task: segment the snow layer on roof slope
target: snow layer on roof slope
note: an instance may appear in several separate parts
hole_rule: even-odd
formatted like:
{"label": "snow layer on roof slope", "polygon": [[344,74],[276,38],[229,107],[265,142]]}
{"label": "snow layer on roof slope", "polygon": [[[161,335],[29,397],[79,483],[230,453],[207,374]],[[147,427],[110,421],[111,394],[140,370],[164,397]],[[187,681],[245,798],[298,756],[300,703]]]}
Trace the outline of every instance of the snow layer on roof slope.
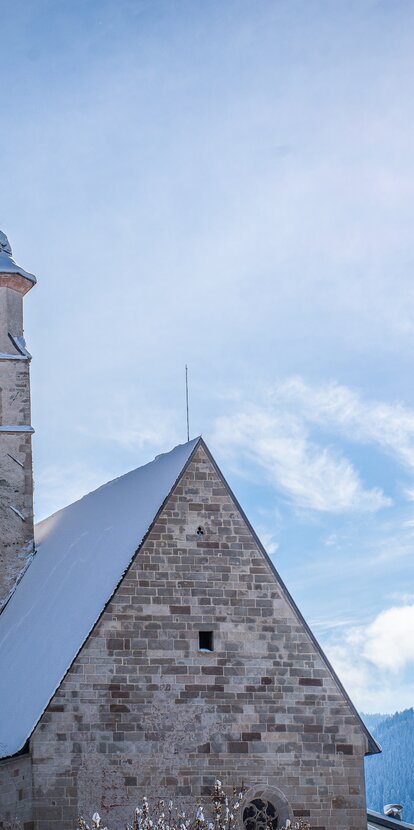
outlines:
{"label": "snow layer on roof slope", "polygon": [[0,757],[6,757],[17,752],[23,747],[65,674],[122,577],[161,506],[175,484],[199,439],[195,439],[157,458],[152,462],[105,485],[38,524],[36,531],[37,553],[0,617]]}

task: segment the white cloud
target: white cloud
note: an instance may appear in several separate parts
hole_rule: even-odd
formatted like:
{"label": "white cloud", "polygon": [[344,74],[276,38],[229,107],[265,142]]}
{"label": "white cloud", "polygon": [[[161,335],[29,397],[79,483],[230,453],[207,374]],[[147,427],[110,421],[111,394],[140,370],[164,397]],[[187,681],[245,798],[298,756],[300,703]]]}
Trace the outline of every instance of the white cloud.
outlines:
{"label": "white cloud", "polygon": [[381,668],[396,672],[404,668],[410,663],[414,663],[414,604],[400,607],[392,607],[381,613],[377,617],[367,628],[364,633],[363,656],[372,663]]}
{"label": "white cloud", "polygon": [[292,413],[279,402],[279,406],[264,405],[263,407],[246,405],[237,414],[218,418],[215,423],[214,441],[224,454],[235,449],[265,469],[271,481],[291,498],[297,506],[325,512],[362,511],[375,511],[390,504],[389,500],[379,488],[365,490],[357,473],[350,461],[339,452],[330,447],[323,447],[310,440],[304,420]]}
{"label": "white cloud", "polygon": [[377,615],[371,622],[364,626],[351,625],[346,629],[337,627],[325,646],[326,652],[345,687],[358,708],[364,711],[393,711],[413,705],[413,689],[412,676],[414,669],[414,604],[391,607]]}
{"label": "white cloud", "polygon": [[[327,654],[334,668],[351,698],[357,705],[362,707],[361,700],[365,699],[370,690],[372,690],[373,682],[372,672],[366,662],[359,659],[355,659],[355,655],[351,651],[349,644],[336,644],[325,647]],[[372,711],[371,706],[368,706],[368,711]]]}

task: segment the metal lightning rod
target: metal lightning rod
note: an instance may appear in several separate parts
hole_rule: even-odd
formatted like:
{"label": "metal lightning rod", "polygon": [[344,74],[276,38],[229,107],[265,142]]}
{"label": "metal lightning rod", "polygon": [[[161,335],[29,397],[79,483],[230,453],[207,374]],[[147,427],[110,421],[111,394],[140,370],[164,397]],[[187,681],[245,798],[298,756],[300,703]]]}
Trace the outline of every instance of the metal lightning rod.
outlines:
{"label": "metal lightning rod", "polygon": [[186,363],[185,367],[185,371],[186,393],[186,410],[187,432],[187,441],[189,441],[190,440],[189,435],[190,434],[189,427],[189,403],[188,382],[188,367]]}

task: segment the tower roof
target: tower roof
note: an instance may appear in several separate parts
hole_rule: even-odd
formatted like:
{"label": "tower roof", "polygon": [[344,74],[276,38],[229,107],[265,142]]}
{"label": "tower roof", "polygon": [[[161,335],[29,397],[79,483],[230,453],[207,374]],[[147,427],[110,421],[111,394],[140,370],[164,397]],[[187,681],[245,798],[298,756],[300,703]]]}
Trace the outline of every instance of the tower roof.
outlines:
{"label": "tower roof", "polygon": [[12,257],[12,250],[7,237],[1,230],[0,233],[0,274],[16,274],[28,280],[34,285],[36,282],[36,277],[23,269],[16,263]]}

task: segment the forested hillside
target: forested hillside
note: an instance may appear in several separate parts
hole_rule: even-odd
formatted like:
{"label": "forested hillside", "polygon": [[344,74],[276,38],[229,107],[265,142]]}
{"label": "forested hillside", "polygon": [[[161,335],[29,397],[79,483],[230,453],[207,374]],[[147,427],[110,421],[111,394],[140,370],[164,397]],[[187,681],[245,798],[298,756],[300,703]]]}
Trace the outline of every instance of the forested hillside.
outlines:
{"label": "forested hillside", "polygon": [[402,712],[391,715],[368,715],[362,714],[365,723],[381,746],[383,751],[380,755],[367,757],[365,762],[367,797],[367,806],[382,813],[385,803],[400,803],[404,806],[403,820],[414,823],[414,777],[413,773],[414,751],[414,710],[411,708]]}

